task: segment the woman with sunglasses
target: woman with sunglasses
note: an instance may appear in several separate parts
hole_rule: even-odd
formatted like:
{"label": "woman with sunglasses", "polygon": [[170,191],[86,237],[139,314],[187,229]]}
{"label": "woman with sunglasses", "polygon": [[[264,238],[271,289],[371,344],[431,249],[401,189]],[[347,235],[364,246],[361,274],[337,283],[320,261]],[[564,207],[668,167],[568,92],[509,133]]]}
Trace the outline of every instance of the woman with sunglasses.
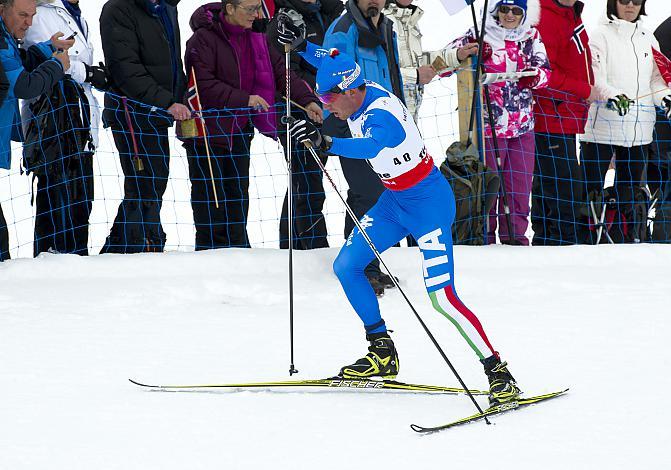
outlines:
{"label": "woman with sunglasses", "polygon": [[[250,147],[255,128],[262,134],[276,138],[281,109],[273,107],[280,100],[285,86],[285,69],[284,56],[267,42],[267,37],[253,28],[262,8],[261,0],[224,0],[219,3],[207,3],[193,13],[190,24],[195,34],[186,42],[185,63],[188,74],[193,71],[197,83],[202,110],[207,110],[204,115],[211,156],[211,170],[203,137],[188,138],[184,144],[187,153],[192,186],[191,199],[196,231],[195,250],[230,247],[250,247],[246,226],[249,204]],[[290,71],[292,99],[307,110],[308,118],[321,123],[322,112],[317,99],[303,80]],[[212,190],[212,178],[216,187],[217,201]]]}
{"label": "woman with sunglasses", "polygon": [[615,185],[618,200],[630,206],[625,212],[633,211],[636,201],[647,198],[641,187],[645,184],[642,177],[646,166],[648,146],[653,140],[653,131],[656,118],[656,104],[664,109],[668,119],[671,115],[671,92],[661,75],[653,57],[652,49],[659,51],[659,44],[652,32],[642,25],[641,18],[645,13],[645,0],[608,0],[606,16],[597,30],[592,33],[590,39],[598,100],[591,104],[585,132],[581,139],[581,160],[584,171],[588,200],[601,203],[605,177],[613,156],[616,164]]}
{"label": "woman with sunglasses", "polygon": [[[490,386],[490,403],[495,404],[514,400],[521,394],[515,380],[490,343],[479,320],[458,297],[454,283],[454,270],[451,229],[455,214],[455,201],[450,185],[438,170],[427,150],[418,128],[402,101],[395,95],[377,83],[363,79],[362,70],[352,57],[335,49],[325,50],[301,38],[291,28],[280,26],[278,41],[291,47],[317,68],[316,91],[325,108],[337,118],[345,121],[353,137],[342,138],[323,135],[310,121],[298,120],[290,130],[298,142],[307,142],[317,149],[347,158],[367,161],[385,188],[376,203],[361,219],[361,225],[377,250],[383,252],[408,235],[416,238],[423,261],[423,274],[425,287],[435,309],[454,324],[483,364]],[[340,376],[353,379],[376,377],[394,379],[400,370],[398,354],[380,312],[379,303],[365,275],[365,268],[375,255],[361,231],[355,227],[334,262],[333,268],[351,305],[361,319],[370,346],[365,356],[340,369]]]}
{"label": "woman with sunglasses", "polygon": [[[485,115],[486,163],[489,168],[496,168],[496,145],[501,159],[503,182],[508,194],[513,234],[508,234],[503,197],[499,195],[498,211],[494,206],[490,213],[488,243],[496,243],[495,233],[498,213],[499,238],[503,244],[529,245],[529,241],[525,234],[527,230],[535,155],[533,100],[532,90],[547,86],[550,74],[550,68],[545,48],[536,26],[540,16],[539,0],[500,0],[492,5],[484,34],[483,59],[486,73],[494,73],[532,71],[535,75],[518,79],[493,83],[489,87],[496,141],[493,139],[489,116]],[[477,39],[472,28],[463,36],[452,42],[451,47],[460,47]]]}

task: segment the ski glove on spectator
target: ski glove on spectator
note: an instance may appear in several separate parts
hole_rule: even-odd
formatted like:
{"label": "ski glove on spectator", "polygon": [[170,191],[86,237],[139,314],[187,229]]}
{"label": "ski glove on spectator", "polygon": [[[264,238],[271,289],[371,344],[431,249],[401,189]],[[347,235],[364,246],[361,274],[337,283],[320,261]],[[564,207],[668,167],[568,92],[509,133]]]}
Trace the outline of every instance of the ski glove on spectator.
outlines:
{"label": "ski glove on spectator", "polygon": [[621,118],[626,115],[634,101],[630,99],[624,94],[620,94],[613,98],[608,99],[606,107],[611,110],[616,111]]}
{"label": "ski glove on spectator", "polygon": [[671,121],[671,95],[667,96],[662,99],[662,105],[666,119]]}
{"label": "ski glove on spectator", "polygon": [[84,64],[86,71],[86,75],[85,82],[89,83],[96,88],[104,91],[108,89],[109,83],[107,77],[107,71],[105,66],[101,61],[98,66]]}

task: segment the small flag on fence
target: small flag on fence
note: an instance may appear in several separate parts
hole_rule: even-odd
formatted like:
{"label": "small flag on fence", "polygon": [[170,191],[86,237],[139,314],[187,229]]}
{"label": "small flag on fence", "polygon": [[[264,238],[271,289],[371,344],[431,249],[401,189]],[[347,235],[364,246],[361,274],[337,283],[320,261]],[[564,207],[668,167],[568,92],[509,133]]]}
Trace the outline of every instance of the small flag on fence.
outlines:
{"label": "small flag on fence", "polygon": [[652,49],[653,57],[660,73],[665,82],[667,86],[671,87],[671,60],[668,58],[661,52],[657,50],[653,47]]}
{"label": "small flag on fence", "polygon": [[441,0],[444,7],[450,15],[454,15],[473,3],[475,0]]}
{"label": "small flag on fence", "polygon": [[206,133],[204,120],[202,116],[202,110],[198,92],[196,79],[194,70],[192,67],[189,76],[188,86],[186,98],[187,103],[195,116],[193,119],[189,119],[181,122],[180,129],[180,135],[183,137],[193,138],[194,137],[206,137]]}
{"label": "small flag on fence", "polygon": [[262,0],[261,5],[261,13],[260,17],[271,20],[274,16],[275,10],[276,9],[274,0]]}

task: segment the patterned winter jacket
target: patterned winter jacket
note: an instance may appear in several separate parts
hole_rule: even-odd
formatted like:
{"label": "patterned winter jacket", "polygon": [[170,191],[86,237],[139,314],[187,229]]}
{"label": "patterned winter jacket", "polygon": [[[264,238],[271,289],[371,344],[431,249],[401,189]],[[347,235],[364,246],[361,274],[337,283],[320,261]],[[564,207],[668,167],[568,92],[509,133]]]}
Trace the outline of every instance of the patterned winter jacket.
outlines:
{"label": "patterned winter jacket", "polygon": [[[486,22],[485,40],[492,48],[492,55],[484,64],[487,73],[519,72],[529,69],[538,69],[538,78],[532,89],[539,89],[547,86],[551,73],[546,51],[538,31],[534,26],[538,23],[540,12],[538,0],[529,0],[527,12],[520,25],[516,29],[508,30],[499,25],[496,14],[496,6],[490,8],[490,16]],[[515,138],[534,130],[533,101],[532,90],[521,86],[517,81],[493,82],[489,88],[496,134],[500,138]],[[451,43],[449,47],[460,47],[475,40],[475,34],[472,28],[464,35]],[[490,137],[489,117],[485,113],[485,136]]]}

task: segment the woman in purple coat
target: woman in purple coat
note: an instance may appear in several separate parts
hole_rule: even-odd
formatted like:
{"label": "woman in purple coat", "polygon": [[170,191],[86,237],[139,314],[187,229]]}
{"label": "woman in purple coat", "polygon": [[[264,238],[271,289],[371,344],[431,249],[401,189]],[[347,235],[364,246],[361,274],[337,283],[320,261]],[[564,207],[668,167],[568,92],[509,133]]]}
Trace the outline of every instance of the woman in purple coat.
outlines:
{"label": "woman in purple coat", "polygon": [[[251,29],[262,7],[260,0],[224,0],[219,3],[209,3],[197,9],[191,17],[190,25],[195,34],[186,42],[185,63],[188,77],[194,71],[206,125],[212,171],[208,162],[204,138],[198,137],[186,140],[184,145],[187,152],[192,186],[191,200],[196,230],[196,250],[227,247],[250,247],[246,226],[249,203],[248,196],[250,157],[250,146],[255,128],[265,135],[276,139],[281,109],[274,109],[273,104],[281,99],[285,84],[285,71],[284,56],[268,44],[265,35]],[[320,122],[322,113],[316,97],[304,82],[291,72],[291,92],[293,100],[307,109],[310,119]],[[217,209],[212,186],[213,177],[219,204]]]}

